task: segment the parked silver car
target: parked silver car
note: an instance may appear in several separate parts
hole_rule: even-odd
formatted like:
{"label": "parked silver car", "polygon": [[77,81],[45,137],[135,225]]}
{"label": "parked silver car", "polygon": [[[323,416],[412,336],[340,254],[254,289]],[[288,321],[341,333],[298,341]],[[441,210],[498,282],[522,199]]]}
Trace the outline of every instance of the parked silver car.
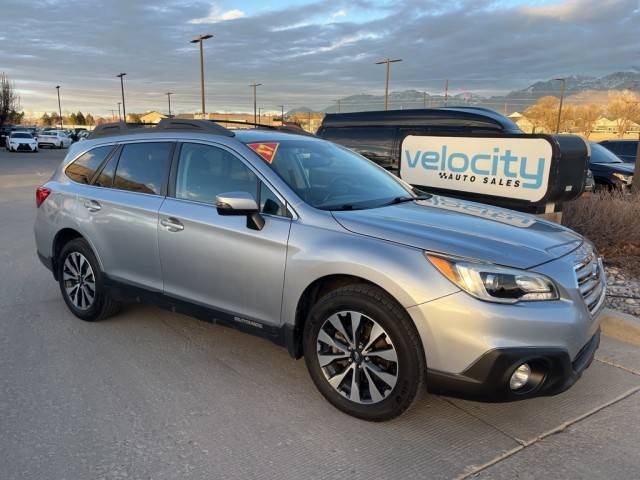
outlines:
{"label": "parked silver car", "polygon": [[384,420],[399,415],[411,405],[426,384],[430,391],[488,400],[513,400],[557,393],[571,386],[590,363],[599,344],[599,314],[606,291],[601,261],[588,241],[564,227],[521,213],[419,192],[365,158],[325,140],[267,129],[229,131],[211,122],[167,120],[150,129],[132,129],[122,125],[101,126],[87,141],[74,144],[53,177],[37,191],[36,243],[39,257],[51,271],[72,314],[92,322],[116,313],[122,299],[139,298],[216,323],[226,324],[284,345],[295,358],[304,357],[312,379],[325,398],[342,411],[368,420]]}

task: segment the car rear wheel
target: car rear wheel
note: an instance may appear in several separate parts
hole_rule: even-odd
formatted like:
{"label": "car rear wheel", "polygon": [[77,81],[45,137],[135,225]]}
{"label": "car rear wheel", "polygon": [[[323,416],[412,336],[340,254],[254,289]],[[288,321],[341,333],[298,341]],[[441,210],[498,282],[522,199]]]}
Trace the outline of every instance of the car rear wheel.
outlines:
{"label": "car rear wheel", "polygon": [[357,284],[339,288],[320,299],[313,307],[306,322],[303,337],[305,361],[314,383],[327,400],[342,411],[356,417],[373,421],[384,421],[398,416],[412,405],[423,389],[426,366],[420,340],[414,326],[403,309],[382,290],[368,284]]}
{"label": "car rear wheel", "polygon": [[75,316],[86,321],[95,321],[103,319],[116,313],[120,307],[120,303],[111,298],[104,284],[104,276],[94,254],[86,240],[78,238],[71,241],[64,246],[57,260],[59,286],[63,297],[68,307]]}

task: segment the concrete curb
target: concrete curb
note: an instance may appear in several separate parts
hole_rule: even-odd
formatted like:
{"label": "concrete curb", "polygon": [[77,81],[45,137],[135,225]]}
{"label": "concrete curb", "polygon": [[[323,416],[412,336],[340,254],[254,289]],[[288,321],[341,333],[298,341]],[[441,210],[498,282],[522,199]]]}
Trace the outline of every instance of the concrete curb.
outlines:
{"label": "concrete curb", "polygon": [[602,311],[600,320],[601,322],[602,333],[607,336],[612,337],[625,342],[640,346],[640,319],[634,316],[607,308]]}

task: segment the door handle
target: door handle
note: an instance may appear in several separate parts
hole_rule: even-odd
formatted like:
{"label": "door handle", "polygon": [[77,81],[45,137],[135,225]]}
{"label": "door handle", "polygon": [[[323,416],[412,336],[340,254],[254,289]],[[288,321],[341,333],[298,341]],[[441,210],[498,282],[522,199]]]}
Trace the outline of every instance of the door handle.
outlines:
{"label": "door handle", "polygon": [[94,200],[86,200],[84,203],[84,207],[91,212],[96,212],[102,209],[100,203]]}
{"label": "door handle", "polygon": [[176,232],[181,231],[184,229],[184,225],[177,219],[173,217],[169,217],[161,220],[160,223],[163,227],[167,228],[168,231],[172,232]]}

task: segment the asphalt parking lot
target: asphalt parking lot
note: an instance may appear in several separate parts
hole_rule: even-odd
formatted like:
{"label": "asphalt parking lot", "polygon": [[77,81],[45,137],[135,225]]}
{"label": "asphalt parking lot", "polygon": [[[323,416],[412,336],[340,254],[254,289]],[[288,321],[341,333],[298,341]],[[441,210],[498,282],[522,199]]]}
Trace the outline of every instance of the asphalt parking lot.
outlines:
{"label": "asphalt parking lot", "polygon": [[362,479],[458,478],[476,475],[480,478],[638,478],[640,474],[640,348],[605,338],[592,366],[572,389],[558,396],[507,404],[485,404],[425,395],[413,410],[393,421],[380,424],[367,423],[342,414],[326,402],[315,389],[302,362],[291,360],[286,351],[264,340],[147,306],[130,305],[120,315],[97,324],[83,323],[68,312],[49,272],[38,263],[32,232],[35,188],[45,181],[67,151],[42,150],[36,154],[0,152],[0,470],[0,478],[78,479],[83,478],[339,478]]}

